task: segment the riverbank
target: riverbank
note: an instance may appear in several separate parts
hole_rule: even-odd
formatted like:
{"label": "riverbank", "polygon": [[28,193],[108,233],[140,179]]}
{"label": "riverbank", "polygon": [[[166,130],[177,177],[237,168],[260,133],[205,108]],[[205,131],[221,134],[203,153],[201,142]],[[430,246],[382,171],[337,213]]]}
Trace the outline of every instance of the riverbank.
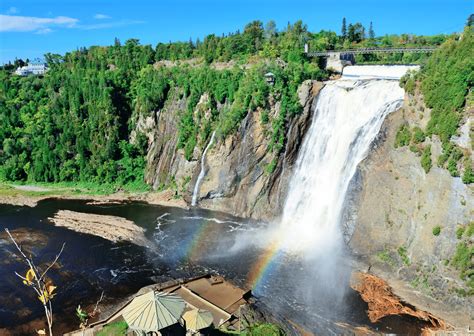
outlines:
{"label": "riverbank", "polygon": [[120,202],[137,201],[145,202],[149,204],[178,207],[183,208],[188,208],[187,203],[181,198],[176,198],[175,193],[171,190],[165,190],[160,192],[148,191],[130,191],[122,189],[113,191],[108,188],[101,188],[78,185],[78,186],[66,184],[28,184],[0,183],[0,204],[35,207],[39,201],[52,198],[57,199],[67,199],[90,200],[98,203],[109,204]]}

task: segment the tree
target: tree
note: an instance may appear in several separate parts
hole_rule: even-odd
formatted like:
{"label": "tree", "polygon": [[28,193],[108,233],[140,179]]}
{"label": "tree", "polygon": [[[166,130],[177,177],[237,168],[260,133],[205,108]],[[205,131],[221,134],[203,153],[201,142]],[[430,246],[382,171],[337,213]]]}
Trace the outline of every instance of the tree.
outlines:
{"label": "tree", "polygon": [[276,24],[274,20],[271,20],[267,22],[265,26],[265,38],[268,40],[270,40],[275,37],[277,31],[276,30]]}
{"label": "tree", "polygon": [[32,257],[28,257],[13,237],[9,230],[6,228],[5,230],[11,240],[19,253],[24,262],[29,267],[24,277],[16,272],[15,273],[18,277],[23,280],[23,283],[34,290],[38,296],[39,301],[41,302],[44,309],[49,331],[49,335],[53,336],[52,328],[53,326],[53,312],[51,300],[55,295],[54,291],[57,288],[47,276],[48,271],[56,264],[64,249],[66,243],[64,243],[53,261],[43,270],[39,269],[36,265]]}
{"label": "tree", "polygon": [[348,29],[348,40],[353,43],[360,43],[363,39],[364,41],[365,30],[362,24],[358,22],[354,24],[349,24]]}
{"label": "tree", "polygon": [[371,20],[369,28],[369,38],[370,40],[374,40],[375,38],[375,33],[373,29],[373,24]]}
{"label": "tree", "polygon": [[346,18],[344,17],[342,21],[342,22],[341,34],[343,39],[344,41],[347,37],[347,33]]}
{"label": "tree", "polygon": [[469,27],[474,27],[474,14],[470,14],[470,15],[467,20],[466,26]]}
{"label": "tree", "polygon": [[260,50],[262,46],[262,42],[264,33],[263,24],[261,21],[257,20],[246,25],[244,31],[244,35],[245,41],[247,45],[247,51],[251,53]]}

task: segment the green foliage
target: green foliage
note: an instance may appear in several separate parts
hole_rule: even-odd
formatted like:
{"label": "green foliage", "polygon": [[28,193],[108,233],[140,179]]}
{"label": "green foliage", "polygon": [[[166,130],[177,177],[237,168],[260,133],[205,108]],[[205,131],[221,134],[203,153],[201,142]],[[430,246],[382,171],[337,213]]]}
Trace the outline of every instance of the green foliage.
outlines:
{"label": "green foliage", "polygon": [[285,334],[282,329],[278,326],[274,324],[268,323],[263,323],[259,324],[256,324],[249,326],[247,331],[243,334],[246,336],[284,336]]}
{"label": "green foliage", "polygon": [[107,325],[101,330],[97,333],[97,336],[119,336],[123,335],[125,336],[127,334],[128,326],[126,322],[125,321],[121,321],[119,322],[115,322]]}
{"label": "green foliage", "polygon": [[408,124],[402,124],[397,132],[395,140],[395,148],[401,147],[409,145],[411,138],[411,132],[409,127]]}
{"label": "green foliage", "polygon": [[[51,70],[43,77],[20,77],[11,75],[11,71],[24,62],[20,60],[0,68],[0,180],[60,183],[90,183],[105,190],[114,190],[121,187],[131,190],[147,190],[143,177],[147,145],[145,137],[138,130],[148,118],[156,119],[157,112],[162,111],[171,97],[183,99],[187,105],[180,114],[178,125],[178,144],[189,161],[192,157],[196,146],[203,148],[214,128],[221,138],[235,132],[248,113],[261,109],[262,123],[269,126],[270,150],[277,159],[286,143],[286,129],[290,120],[302,110],[297,95],[297,86],[306,79],[325,79],[327,74],[303,54],[304,42],[310,43],[312,50],[367,47],[375,44],[385,46],[439,45],[446,37],[406,36],[365,37],[364,28],[360,23],[351,24],[344,39],[329,30],[311,33],[303,22],[298,21],[277,31],[274,21],[265,25],[257,20],[246,25],[243,31],[222,36],[208,35],[201,41],[159,43],[154,50],[150,45],[141,45],[137,39],[130,39],[122,45],[117,39],[113,46],[84,48],[62,55],[50,54],[45,55]],[[217,70],[209,66],[191,66],[178,61],[197,57],[196,64],[234,60],[236,65],[233,69]],[[276,117],[268,116],[268,106],[270,98],[281,101],[281,109]],[[269,71],[275,74],[274,86],[266,84],[263,74]],[[197,103],[204,93],[209,94],[209,101],[197,109]],[[165,60],[176,61],[175,66],[162,66],[153,63]],[[237,66],[251,62],[250,70]],[[469,170],[464,169],[466,178],[470,180]],[[399,60],[406,61],[405,55]]]}
{"label": "green foliage", "polygon": [[471,238],[474,234],[474,222],[471,222],[468,226],[466,230],[465,235],[467,238]]}
{"label": "green foliage", "polygon": [[474,251],[474,246],[465,242],[459,242],[456,247],[456,251],[451,261],[451,263],[456,269],[460,271],[460,275],[461,279],[465,279],[467,275],[468,277],[474,276],[474,265],[473,261]]}
{"label": "green foliage", "polygon": [[457,239],[461,239],[465,231],[465,227],[461,226],[462,227],[458,227],[456,230],[456,235]]}
{"label": "green foliage", "polygon": [[82,323],[86,322],[87,318],[88,320],[89,315],[86,311],[82,309],[80,305],[76,308],[76,315],[80,321]]}
{"label": "green foliage", "polygon": [[129,40],[123,47],[117,46],[107,48],[99,47],[85,48],[66,54],[61,62],[54,63],[49,72],[42,78],[13,76],[3,71],[0,74],[2,81],[0,85],[0,116],[2,123],[0,135],[3,151],[0,161],[2,179],[9,180],[52,182],[76,182],[85,181],[96,183],[117,184],[142,183],[144,162],[143,155],[147,144],[128,145],[128,130],[133,107],[133,94],[128,93],[132,82],[143,67],[152,62],[152,50],[150,46],[140,46],[137,40]]}
{"label": "green foliage", "polygon": [[464,173],[462,177],[462,179],[463,183],[468,184],[474,183],[474,171],[472,167],[472,162],[470,158],[466,158],[464,165],[465,169],[464,168]]}
{"label": "green foliage", "polygon": [[443,142],[448,142],[456,132],[461,116],[461,112],[465,102],[469,89],[474,83],[474,59],[472,56],[474,53],[474,34],[470,29],[466,29],[462,39],[456,40],[452,38],[440,47],[430,58],[422,72],[422,77],[421,88],[427,105],[432,109],[431,118],[428,124],[427,131],[427,135],[438,134]]}
{"label": "green foliage", "polygon": [[441,228],[438,224],[438,226],[435,226],[432,230],[433,235],[435,236],[439,236],[441,232]]}
{"label": "green foliage", "polygon": [[414,94],[416,86],[416,82],[417,78],[416,76],[416,72],[408,71],[400,80],[400,87],[404,88],[405,91],[410,94]]}
{"label": "green foliage", "polygon": [[421,164],[426,174],[427,173],[430,171],[430,170],[432,166],[431,153],[431,145],[425,147],[422,153],[421,160]]}
{"label": "green foliage", "polygon": [[272,174],[275,171],[278,161],[275,157],[265,168],[265,172],[268,174]]}
{"label": "green foliage", "polygon": [[425,138],[425,134],[424,133],[421,129],[420,127],[415,127],[413,130],[413,134],[412,141],[416,144],[418,144],[424,142]]}
{"label": "green foliage", "polygon": [[389,252],[390,251],[385,250],[378,253],[377,254],[378,259],[379,259],[383,262],[388,264],[393,267],[397,264],[396,263],[394,259],[391,256]]}
{"label": "green foliage", "polygon": [[404,246],[400,246],[397,251],[403,263],[408,266],[411,264],[410,260],[408,256],[406,247]]}

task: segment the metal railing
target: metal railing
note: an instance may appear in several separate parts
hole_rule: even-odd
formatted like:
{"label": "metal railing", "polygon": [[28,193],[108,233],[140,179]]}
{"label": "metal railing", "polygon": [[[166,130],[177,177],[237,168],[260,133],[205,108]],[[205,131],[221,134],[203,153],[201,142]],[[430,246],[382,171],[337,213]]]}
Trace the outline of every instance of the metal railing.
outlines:
{"label": "metal railing", "polygon": [[333,55],[348,55],[367,54],[390,53],[403,53],[407,52],[410,53],[428,53],[432,52],[438,48],[435,47],[419,47],[415,48],[363,48],[359,49],[337,50],[333,50],[310,52],[309,50],[306,54],[311,57],[323,56],[327,57]]}

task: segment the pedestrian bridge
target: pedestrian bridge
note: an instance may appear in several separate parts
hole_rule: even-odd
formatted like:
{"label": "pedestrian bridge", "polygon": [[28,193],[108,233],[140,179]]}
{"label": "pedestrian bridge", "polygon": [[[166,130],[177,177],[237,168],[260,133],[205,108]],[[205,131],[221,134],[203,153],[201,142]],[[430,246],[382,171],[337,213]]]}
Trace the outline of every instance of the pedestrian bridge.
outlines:
{"label": "pedestrian bridge", "polygon": [[349,55],[370,54],[375,54],[398,53],[430,53],[437,49],[435,47],[427,47],[405,48],[364,48],[358,49],[336,50],[316,51],[312,52],[308,50],[308,46],[305,44],[305,52],[308,56],[313,57],[333,57]]}
{"label": "pedestrian bridge", "polygon": [[414,47],[400,48],[402,47],[394,48],[370,48],[350,49],[342,50],[310,51],[308,44],[305,44],[305,54],[310,57],[320,57],[324,58],[325,66],[326,69],[330,69],[337,73],[342,73],[343,68],[348,65],[355,65],[355,55],[370,54],[378,54],[401,53],[430,53],[436,50],[436,47]]}

